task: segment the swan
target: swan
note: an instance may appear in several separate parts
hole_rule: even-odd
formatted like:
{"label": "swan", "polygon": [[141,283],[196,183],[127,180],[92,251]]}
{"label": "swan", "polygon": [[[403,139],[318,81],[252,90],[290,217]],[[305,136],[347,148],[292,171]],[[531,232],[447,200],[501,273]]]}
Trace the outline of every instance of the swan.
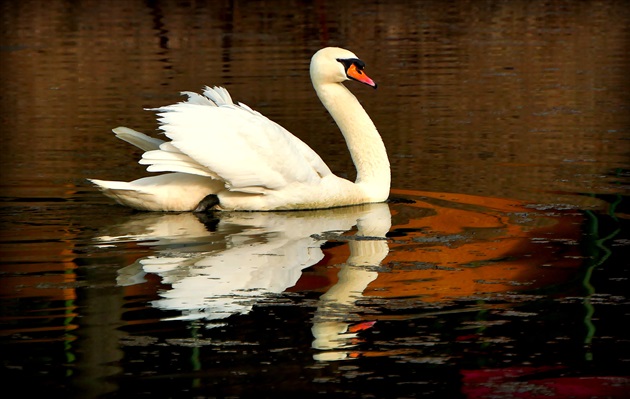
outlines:
{"label": "swan", "polygon": [[350,79],[377,88],[376,83],[364,73],[365,63],[349,50],[327,46],[311,56],[310,77],[317,95],[342,132],[357,171],[355,183],[334,175],[318,154],[298,138],[276,123],[242,103],[235,103],[224,87],[206,87],[202,95],[192,92],[182,92],[188,97],[186,101],[156,109],[161,130],[170,141],[154,138],[125,127],[113,129],[117,137],[145,151],[139,163],[148,166],[147,171],[167,173],[126,182],[89,179],[107,196],[126,206],[146,211],[187,211],[202,212],[208,210],[243,211],[298,210],[329,208],[366,203],[384,202],[389,196],[391,175],[389,162],[383,141],[372,121],[357,99],[342,83]]}

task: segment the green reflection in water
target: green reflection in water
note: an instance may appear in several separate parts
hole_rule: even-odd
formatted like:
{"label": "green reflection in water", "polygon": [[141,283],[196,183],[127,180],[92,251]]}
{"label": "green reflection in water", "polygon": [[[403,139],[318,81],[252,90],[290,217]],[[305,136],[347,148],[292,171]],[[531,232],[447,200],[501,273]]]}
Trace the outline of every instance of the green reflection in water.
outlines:
{"label": "green reflection in water", "polygon": [[[587,332],[584,341],[587,351],[584,358],[588,361],[593,360],[593,354],[590,348],[596,329],[592,320],[595,310],[591,300],[596,291],[591,282],[593,271],[604,263],[612,254],[612,250],[604,244],[617,235],[622,230],[618,227],[611,233],[603,237],[599,237],[601,233],[599,219],[595,213],[587,210],[586,213],[588,220],[587,224],[589,235],[593,240],[592,245],[587,248],[590,255],[591,263],[587,268],[582,283],[586,291],[586,295],[583,303],[585,308],[585,313],[584,322]],[[615,200],[609,206],[607,215],[611,217],[615,222],[619,222],[614,213],[617,207],[622,201],[622,195],[617,195]]]}

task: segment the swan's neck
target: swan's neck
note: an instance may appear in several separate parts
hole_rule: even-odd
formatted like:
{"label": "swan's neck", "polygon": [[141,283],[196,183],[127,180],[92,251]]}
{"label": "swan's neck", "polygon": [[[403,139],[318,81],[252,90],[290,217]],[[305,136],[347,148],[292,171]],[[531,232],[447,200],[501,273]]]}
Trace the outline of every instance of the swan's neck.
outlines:
{"label": "swan's neck", "polygon": [[315,89],[321,101],[333,118],[343,134],[357,171],[356,183],[369,186],[373,189],[389,192],[391,175],[389,162],[384,144],[374,124],[355,96],[342,83],[326,83],[324,84],[314,84]]}

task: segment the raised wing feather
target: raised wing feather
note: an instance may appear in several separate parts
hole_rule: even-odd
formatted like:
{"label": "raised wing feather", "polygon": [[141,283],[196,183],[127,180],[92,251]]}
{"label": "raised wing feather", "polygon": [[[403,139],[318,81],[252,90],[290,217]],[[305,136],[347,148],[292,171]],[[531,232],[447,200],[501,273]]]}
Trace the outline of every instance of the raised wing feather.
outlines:
{"label": "raised wing feather", "polygon": [[160,145],[161,145],[165,142],[159,139],[153,138],[144,134],[128,128],[126,127],[118,127],[112,130],[119,139],[123,140],[145,151],[150,151],[158,149]]}
{"label": "raised wing feather", "polygon": [[192,101],[180,103],[158,109],[161,128],[171,140],[171,144],[184,154],[226,182],[228,188],[235,191],[260,192],[270,189],[279,189],[295,182],[304,183],[312,183],[331,173],[329,169],[317,154],[304,143],[281,126],[248,107],[233,104],[227,90],[220,88],[206,88],[204,95],[213,103],[205,104],[198,97],[191,97]]}
{"label": "raised wing feather", "polygon": [[157,150],[148,151],[143,154],[139,164],[148,165],[147,170],[151,172],[178,172],[210,177],[219,180],[219,176],[198,163],[187,155],[183,153],[169,142],[165,142],[159,146]]}

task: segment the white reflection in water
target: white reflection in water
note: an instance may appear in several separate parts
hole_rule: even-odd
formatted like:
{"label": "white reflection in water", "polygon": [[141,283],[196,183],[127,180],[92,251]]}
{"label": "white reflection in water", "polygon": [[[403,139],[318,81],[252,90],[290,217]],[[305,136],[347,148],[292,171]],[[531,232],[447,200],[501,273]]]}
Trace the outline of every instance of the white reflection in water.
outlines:
{"label": "white reflection in water", "polygon": [[[350,256],[340,270],[338,282],[321,296],[314,316],[312,328],[314,348],[328,351],[315,355],[317,360],[332,360],[347,357],[347,352],[333,350],[349,347],[356,334],[348,331],[350,325],[345,321],[368,284],[379,276],[374,269],[388,255],[389,247],[385,237],[391,226],[390,206],[382,203],[324,210],[297,212],[240,212],[215,214],[216,219],[204,222],[192,213],[170,214],[141,214],[122,224],[111,228],[109,234],[98,238],[103,243],[126,241],[138,241],[139,245],[149,245],[155,249],[155,253],[119,270],[117,284],[124,286],[142,283],[147,272],[157,274],[170,289],[160,293],[160,298],[152,303],[157,309],[181,311],[181,315],[170,319],[185,320],[202,319],[215,322],[235,314],[245,314],[251,311],[254,304],[272,294],[278,294],[295,285],[304,270],[320,261],[324,256],[321,246],[330,238],[348,240]],[[357,227],[355,236],[339,236],[350,229]]]}
{"label": "white reflection in water", "polygon": [[[338,274],[338,282],[322,295],[315,314],[313,325],[311,330],[315,339],[312,346],[317,349],[328,350],[352,347],[351,341],[358,333],[348,332],[350,324],[344,321],[347,314],[352,313],[355,302],[362,297],[362,293],[370,283],[378,277],[378,273],[374,270],[388,254],[389,247],[385,237],[391,226],[391,219],[388,208],[384,211],[378,212],[384,207],[376,207],[372,212],[357,220],[357,227],[356,240],[349,240],[350,255]],[[314,356],[316,360],[337,360],[347,357],[348,353],[344,351],[332,352],[320,352]],[[362,240],[361,237],[370,237]]]}

